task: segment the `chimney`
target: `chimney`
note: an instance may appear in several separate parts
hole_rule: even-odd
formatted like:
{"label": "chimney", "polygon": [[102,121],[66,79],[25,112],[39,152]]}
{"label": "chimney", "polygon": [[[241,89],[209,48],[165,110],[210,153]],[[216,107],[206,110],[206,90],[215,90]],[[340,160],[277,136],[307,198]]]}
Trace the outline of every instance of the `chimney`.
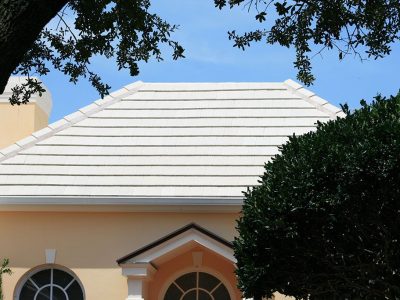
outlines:
{"label": "chimney", "polygon": [[40,98],[37,94],[32,96],[29,103],[25,104],[17,105],[12,106],[8,99],[11,94],[11,88],[16,85],[24,82],[25,77],[20,77],[14,76],[10,78],[3,94],[0,94],[0,149],[4,148],[28,136],[34,132],[48,126],[48,121],[52,106],[51,94],[49,93],[47,88],[43,85],[46,90]]}

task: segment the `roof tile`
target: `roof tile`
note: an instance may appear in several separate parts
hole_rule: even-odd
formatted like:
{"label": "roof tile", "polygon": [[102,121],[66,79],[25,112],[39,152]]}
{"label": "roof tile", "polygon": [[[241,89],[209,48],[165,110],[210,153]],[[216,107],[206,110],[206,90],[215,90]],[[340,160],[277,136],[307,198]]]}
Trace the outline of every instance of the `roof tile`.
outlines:
{"label": "roof tile", "polygon": [[141,199],[170,199],[240,199],[248,186],[256,185],[259,177],[263,172],[263,163],[278,152],[278,146],[285,142],[292,133],[301,134],[314,129],[317,120],[325,121],[340,116],[339,110],[293,81],[289,80],[282,83],[150,83],[136,82],[52,124],[29,137],[1,151],[0,168],[0,200],[7,196],[36,197],[55,197],[63,203],[63,197],[89,198],[104,197],[115,199],[126,197]]}

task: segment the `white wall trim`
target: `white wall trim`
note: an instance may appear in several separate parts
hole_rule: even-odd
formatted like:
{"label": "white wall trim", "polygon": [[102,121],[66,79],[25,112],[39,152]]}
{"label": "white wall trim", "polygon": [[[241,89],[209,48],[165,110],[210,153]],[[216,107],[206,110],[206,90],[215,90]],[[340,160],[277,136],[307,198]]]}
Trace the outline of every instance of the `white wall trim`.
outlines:
{"label": "white wall trim", "polygon": [[151,263],[139,263],[135,264],[127,264],[121,265],[122,267],[122,275],[128,277],[130,277],[138,279],[147,279],[147,280],[151,279],[154,274],[157,270]]}
{"label": "white wall trim", "polygon": [[70,274],[80,286],[82,290],[83,294],[83,298],[86,299],[86,295],[84,286],[81,281],[77,274],[70,269],[62,265],[54,264],[43,264],[32,268],[23,274],[19,280],[17,282],[15,286],[13,297],[14,300],[19,300],[19,296],[23,286],[28,279],[29,278],[36,273],[43,270],[52,268],[54,269],[58,269],[65,272]]}
{"label": "white wall trim", "polygon": [[[149,263],[189,243],[193,241],[214,252],[224,257],[233,263],[236,263],[236,260],[233,254],[233,249],[200,232],[193,228],[192,228],[155,247],[148,250],[142,253],[135,257],[128,260],[129,263],[145,262]],[[124,264],[121,264],[122,267]]]}

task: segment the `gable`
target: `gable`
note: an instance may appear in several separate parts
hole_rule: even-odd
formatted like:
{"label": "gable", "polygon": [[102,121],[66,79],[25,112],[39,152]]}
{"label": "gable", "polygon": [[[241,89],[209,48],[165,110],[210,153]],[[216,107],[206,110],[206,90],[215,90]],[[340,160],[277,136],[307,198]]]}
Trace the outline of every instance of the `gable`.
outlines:
{"label": "gable", "polygon": [[233,256],[233,244],[208,230],[194,223],[191,223],[153,242],[121,258],[117,260],[117,264],[150,263],[172,252],[177,252],[178,249],[192,242],[194,242],[218,254],[233,262],[237,262]]}

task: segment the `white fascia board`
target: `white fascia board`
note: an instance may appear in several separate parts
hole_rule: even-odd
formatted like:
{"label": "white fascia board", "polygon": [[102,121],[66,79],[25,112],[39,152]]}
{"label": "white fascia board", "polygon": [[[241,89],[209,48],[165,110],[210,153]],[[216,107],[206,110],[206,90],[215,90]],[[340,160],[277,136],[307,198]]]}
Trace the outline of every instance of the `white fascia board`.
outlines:
{"label": "white fascia board", "polygon": [[0,211],[18,211],[22,210],[37,211],[110,211],[114,212],[121,211],[144,212],[215,212],[237,213],[240,212],[243,202],[243,197],[229,198],[148,198],[138,198],[116,197],[112,198],[106,197],[61,197],[19,196],[0,196]]}
{"label": "white fascia board", "polygon": [[130,263],[141,262],[151,263],[153,261],[193,241],[199,244],[215,253],[217,253],[232,262],[236,263],[233,253],[233,249],[226,246],[220,243],[206,235],[193,228],[183,233],[139,255],[133,259],[129,260]]}

